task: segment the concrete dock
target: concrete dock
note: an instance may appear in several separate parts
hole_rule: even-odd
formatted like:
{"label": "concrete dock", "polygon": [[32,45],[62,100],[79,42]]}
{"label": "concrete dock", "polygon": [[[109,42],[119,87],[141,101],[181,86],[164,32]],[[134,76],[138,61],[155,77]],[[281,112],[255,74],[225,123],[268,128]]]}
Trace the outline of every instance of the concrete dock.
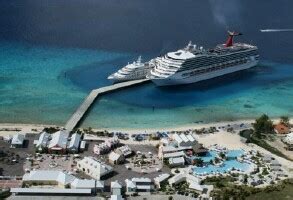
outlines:
{"label": "concrete dock", "polygon": [[103,94],[124,88],[129,87],[136,85],[141,84],[145,82],[149,81],[149,79],[140,79],[142,80],[137,80],[124,82],[115,84],[113,85],[107,86],[92,90],[89,95],[88,95],[80,106],[74,113],[71,117],[67,122],[65,126],[65,129],[69,131],[72,131],[77,125],[83,117],[87,111],[91,106],[98,96],[102,95]]}

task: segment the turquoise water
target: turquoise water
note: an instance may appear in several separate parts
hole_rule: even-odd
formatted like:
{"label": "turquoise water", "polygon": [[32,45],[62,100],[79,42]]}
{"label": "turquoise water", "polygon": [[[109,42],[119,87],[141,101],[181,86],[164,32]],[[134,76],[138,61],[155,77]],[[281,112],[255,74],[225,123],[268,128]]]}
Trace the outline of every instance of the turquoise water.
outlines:
{"label": "turquoise water", "polygon": [[195,158],[199,158],[203,160],[203,162],[207,163],[210,162],[210,161],[216,159],[214,158],[218,156],[216,155],[218,155],[216,151],[208,151],[206,155],[198,157],[196,155]]}
{"label": "turquoise water", "polygon": [[[233,168],[238,169],[242,171],[245,171],[249,169],[250,165],[247,163],[242,163],[238,161],[237,160],[236,158],[244,154],[243,150],[231,150],[227,152],[226,155],[229,159],[224,161],[222,165],[221,166],[217,166],[208,164],[207,166],[203,167],[195,167],[193,168],[193,172],[197,174],[203,174],[205,173],[210,174],[214,172],[216,172],[225,173],[229,171]],[[207,155],[207,156],[198,157],[204,160],[203,161],[205,162],[209,162],[209,161],[214,159],[217,155],[218,154],[214,151],[209,151]]]}
{"label": "turquoise water", "polygon": [[241,163],[236,160],[228,160],[224,162],[222,166],[219,166],[209,165],[206,167],[194,167],[193,169],[194,173],[201,174],[205,173],[210,174],[214,172],[216,172],[225,173],[229,171],[233,168],[238,169],[242,171],[246,171],[249,169],[250,165],[247,163]]}
{"label": "turquoise water", "polygon": [[242,156],[244,154],[243,150],[231,150],[227,152],[226,155],[228,158],[236,158]]}
{"label": "turquoise water", "polygon": [[[159,88],[151,83],[106,95],[99,99],[81,126],[90,126],[98,128],[141,128],[172,127],[186,124],[190,124],[200,121],[206,122],[253,118],[265,112],[272,117],[278,117],[282,115],[293,115],[293,65],[263,61],[259,66],[244,73],[233,75],[222,80],[210,81],[199,84],[169,88]],[[126,63],[135,59],[139,54],[100,51],[85,49],[63,48],[40,46],[20,42],[0,41],[0,122],[31,123],[39,123],[63,125],[91,89],[110,84],[105,77]],[[150,58],[155,55],[141,55],[145,58]]]}

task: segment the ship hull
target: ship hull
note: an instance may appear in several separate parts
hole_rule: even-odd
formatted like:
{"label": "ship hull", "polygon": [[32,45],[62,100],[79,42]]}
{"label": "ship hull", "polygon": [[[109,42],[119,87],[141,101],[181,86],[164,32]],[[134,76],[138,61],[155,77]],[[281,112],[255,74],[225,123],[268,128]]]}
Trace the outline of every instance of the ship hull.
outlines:
{"label": "ship hull", "polygon": [[155,78],[150,80],[159,86],[164,86],[177,85],[194,83],[222,76],[232,73],[248,69],[253,67],[257,65],[258,64],[258,60],[257,60],[247,63],[219,70],[213,72],[209,72],[204,74],[186,77],[183,77],[182,74],[187,72],[189,71],[184,71],[179,73],[175,73],[175,74],[167,78],[161,78],[163,79]]}
{"label": "ship hull", "polygon": [[139,76],[141,77],[129,78],[131,77],[121,78],[108,78],[108,80],[109,80],[114,84],[123,82],[137,80],[144,79],[147,77],[145,76]]}

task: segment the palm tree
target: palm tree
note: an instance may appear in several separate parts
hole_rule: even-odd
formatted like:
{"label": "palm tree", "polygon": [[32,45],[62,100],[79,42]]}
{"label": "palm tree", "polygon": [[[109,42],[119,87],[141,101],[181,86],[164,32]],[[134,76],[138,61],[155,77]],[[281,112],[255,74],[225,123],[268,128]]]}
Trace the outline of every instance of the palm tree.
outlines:
{"label": "palm tree", "polygon": [[290,125],[290,120],[288,116],[281,116],[280,119],[280,123],[286,125],[288,128]]}
{"label": "palm tree", "polygon": [[194,161],[195,165],[199,167],[202,167],[204,162],[201,158],[196,158]]}

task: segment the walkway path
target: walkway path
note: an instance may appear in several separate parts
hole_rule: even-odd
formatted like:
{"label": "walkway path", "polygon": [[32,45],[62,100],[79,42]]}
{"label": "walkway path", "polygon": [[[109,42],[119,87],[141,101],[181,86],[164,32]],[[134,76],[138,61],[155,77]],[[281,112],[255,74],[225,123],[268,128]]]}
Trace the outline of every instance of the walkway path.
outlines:
{"label": "walkway path", "polygon": [[128,87],[140,84],[145,82],[149,80],[147,79],[140,79],[142,80],[137,80],[124,82],[115,84],[110,86],[107,86],[100,88],[92,90],[89,95],[88,95],[84,101],[71,117],[67,122],[65,126],[65,129],[69,131],[72,131],[77,125],[98,96],[109,92],[127,87]]}

